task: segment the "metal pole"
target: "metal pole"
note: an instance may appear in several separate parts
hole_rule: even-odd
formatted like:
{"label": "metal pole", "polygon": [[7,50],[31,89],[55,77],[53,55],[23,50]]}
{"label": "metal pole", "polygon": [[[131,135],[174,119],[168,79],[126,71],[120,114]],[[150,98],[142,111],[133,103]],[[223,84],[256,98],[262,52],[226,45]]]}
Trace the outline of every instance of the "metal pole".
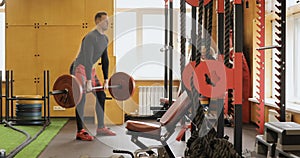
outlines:
{"label": "metal pole", "polygon": [[[10,81],[11,89],[10,93],[11,91],[11,95],[9,96],[13,97],[13,87],[14,89],[13,84],[13,72],[11,69],[10,73],[11,71]],[[10,104],[11,102],[11,110],[10,108],[11,112],[10,110],[11,114],[11,119],[15,118],[14,117],[13,112],[14,114],[14,110],[13,103],[15,102],[11,101]]]}
{"label": "metal pole", "polygon": [[44,69],[43,74],[43,82],[44,90],[43,88],[44,93],[43,96],[44,110],[44,120],[45,122],[47,117],[46,114],[46,96],[47,98],[46,89],[46,72]]}
{"label": "metal pole", "polygon": [[164,72],[164,97],[167,98],[168,82],[168,50],[167,52],[168,48],[168,0],[165,0],[165,44],[164,42],[165,47],[164,50],[165,48],[164,55],[165,64],[164,67],[165,65]]}
{"label": "metal pole", "polygon": [[9,71],[6,71],[6,73],[5,78],[6,76],[5,87],[6,87],[5,90],[5,94],[6,102],[5,100],[6,106],[6,110],[5,108],[6,111],[5,116],[5,120],[8,121],[9,121],[9,99],[8,101],[9,95]]}
{"label": "metal pole", "polygon": [[281,97],[280,102],[282,105],[280,108],[280,120],[281,122],[285,122],[286,120],[286,116],[285,118],[286,112],[285,114],[286,108],[286,98],[285,100],[286,92],[286,54],[286,2],[285,0],[281,0],[281,22],[282,20],[281,27],[281,43],[282,41],[281,48],[281,62],[282,60],[281,69],[281,84],[280,88],[281,92],[280,95]]}
{"label": "metal pole", "polygon": [[197,10],[196,12],[196,7],[192,6],[192,25],[191,32],[191,36],[192,50],[191,61],[195,61],[196,59],[196,39],[197,41],[196,37],[197,39],[196,34],[196,16]]}
{"label": "metal pole", "polygon": [[[217,10],[218,22],[218,37],[217,41],[218,49],[218,55],[224,55],[224,19],[224,0],[218,0]],[[218,102],[218,106],[220,110],[220,114],[218,120],[217,133],[217,137],[222,138],[224,137],[224,99],[219,99]]]}
{"label": "metal pole", "polygon": [[218,0],[218,11],[217,9],[218,19],[217,25],[218,27],[218,41],[217,39],[218,45],[217,43],[218,47],[218,54],[220,55],[224,55],[224,30],[225,32],[224,24],[225,26],[224,21],[224,17],[225,19],[224,12],[224,0]]}
{"label": "metal pole", "polygon": [[173,0],[170,0],[169,4],[170,6],[170,20],[169,18],[170,22],[169,39],[169,106],[171,106],[172,102],[172,98],[173,76],[173,71],[172,73],[173,65]]}
{"label": "metal pole", "polygon": [[242,153],[242,100],[242,70],[242,66],[243,44],[243,13],[243,5],[242,0],[235,0],[234,3],[234,50],[235,54],[234,69],[235,74],[234,77],[234,88],[235,110],[234,115],[235,113],[234,120],[235,118],[234,139],[234,145],[235,149],[240,156]]}
{"label": "metal pole", "polygon": [[48,115],[47,113],[48,119],[49,124],[50,122],[50,74],[48,69],[47,72],[47,109]]}
{"label": "metal pole", "polygon": [[[184,0],[180,0],[180,35],[181,33],[180,44],[181,42],[180,51],[181,53],[180,62],[181,78],[183,78],[183,73],[186,63],[186,1]],[[183,83],[181,83],[181,92],[183,92],[185,91],[185,87]],[[182,125],[185,125],[186,119],[184,116],[181,120]],[[185,133],[184,133],[181,139],[181,141],[185,141]]]}

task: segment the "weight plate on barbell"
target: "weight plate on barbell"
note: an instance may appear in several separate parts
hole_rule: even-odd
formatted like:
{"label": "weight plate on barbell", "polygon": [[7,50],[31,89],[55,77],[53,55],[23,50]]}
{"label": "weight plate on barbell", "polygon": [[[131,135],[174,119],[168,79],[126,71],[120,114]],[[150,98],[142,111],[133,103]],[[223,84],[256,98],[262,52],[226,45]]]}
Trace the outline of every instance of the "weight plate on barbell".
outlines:
{"label": "weight plate on barbell", "polygon": [[116,88],[109,88],[109,91],[112,97],[117,100],[119,101],[123,101],[126,100],[132,96],[134,92],[135,86],[135,82],[133,78],[127,74],[123,72],[118,72],[114,74],[113,74],[109,80],[109,86],[120,85],[120,87]]}
{"label": "weight plate on barbell", "polygon": [[69,92],[65,94],[58,94],[54,95],[55,101],[61,106],[65,108],[71,108],[75,106],[81,101],[83,90],[80,83],[76,77],[72,75],[63,75],[59,77],[58,77],[55,82],[53,86],[53,91],[58,90],[66,90]]}
{"label": "weight plate on barbell", "polygon": [[192,6],[197,7],[198,7],[199,3],[199,0],[186,0],[187,3]]}
{"label": "weight plate on barbell", "polygon": [[[195,7],[199,7],[199,0],[186,0],[186,4],[187,3],[192,6]],[[204,0],[203,5],[205,6],[212,1],[210,0]]]}
{"label": "weight plate on barbell", "polygon": [[194,76],[194,83],[195,87],[199,93],[207,97],[212,98],[224,98],[226,90],[227,83],[226,80],[226,73],[225,66],[222,62],[213,60],[207,60],[202,62],[195,68],[196,76],[195,78]]}

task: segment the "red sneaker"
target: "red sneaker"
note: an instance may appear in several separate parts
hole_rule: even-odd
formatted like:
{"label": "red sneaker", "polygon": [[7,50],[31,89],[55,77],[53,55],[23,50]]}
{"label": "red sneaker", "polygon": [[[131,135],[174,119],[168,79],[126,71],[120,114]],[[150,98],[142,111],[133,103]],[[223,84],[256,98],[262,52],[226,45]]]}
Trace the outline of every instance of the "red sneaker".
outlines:
{"label": "red sneaker", "polygon": [[103,128],[98,128],[96,132],[98,136],[114,136],[117,134],[106,127]]}
{"label": "red sneaker", "polygon": [[79,132],[77,132],[76,139],[78,140],[89,141],[93,141],[94,139],[94,137],[88,134],[85,129],[83,129]]}

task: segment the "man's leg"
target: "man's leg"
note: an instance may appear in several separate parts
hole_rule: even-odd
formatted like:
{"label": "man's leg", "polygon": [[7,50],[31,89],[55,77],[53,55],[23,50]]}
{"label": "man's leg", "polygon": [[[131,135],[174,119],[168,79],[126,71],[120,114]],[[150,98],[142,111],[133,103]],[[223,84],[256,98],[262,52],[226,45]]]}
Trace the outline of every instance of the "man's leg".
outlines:
{"label": "man's leg", "polygon": [[84,107],[86,99],[86,95],[87,94],[83,93],[82,98],[80,102],[76,107],[75,109],[76,113],[77,130],[79,133],[83,128],[83,123],[84,115],[83,117],[84,113]]}
{"label": "man's leg", "polygon": [[[86,93],[83,93],[82,96],[82,98],[79,104],[77,105],[76,106],[75,110],[76,114],[77,130],[76,139],[79,140],[90,141],[94,140],[94,137],[88,134],[88,132],[84,129],[83,125],[84,115],[84,107],[86,100]],[[85,72],[84,68],[80,66],[76,67],[76,71],[77,73],[74,72],[74,63],[73,65],[72,63],[73,67],[70,68],[70,73],[75,74],[76,78],[80,80],[82,85],[84,85],[85,81],[86,81],[85,76]]]}
{"label": "man's leg", "polygon": [[76,139],[78,140],[91,141],[95,138],[94,137],[89,135],[87,131],[83,128],[84,111],[84,107],[86,98],[85,92],[82,96],[82,98],[81,102],[77,105],[75,109],[76,109],[76,114],[77,130]]}
{"label": "man's leg", "polygon": [[95,93],[96,99],[97,97],[96,106],[96,111],[98,123],[98,127],[96,133],[98,134],[96,135],[109,136],[115,136],[116,134],[116,133],[112,131],[106,127],[105,128],[104,121],[104,113],[105,101],[106,95],[104,91],[98,91]]}
{"label": "man's leg", "polygon": [[99,91],[97,92],[96,93],[96,99],[97,97],[96,104],[96,111],[98,123],[98,128],[103,128],[105,127],[104,122],[104,117],[105,101],[106,95],[104,91]]}

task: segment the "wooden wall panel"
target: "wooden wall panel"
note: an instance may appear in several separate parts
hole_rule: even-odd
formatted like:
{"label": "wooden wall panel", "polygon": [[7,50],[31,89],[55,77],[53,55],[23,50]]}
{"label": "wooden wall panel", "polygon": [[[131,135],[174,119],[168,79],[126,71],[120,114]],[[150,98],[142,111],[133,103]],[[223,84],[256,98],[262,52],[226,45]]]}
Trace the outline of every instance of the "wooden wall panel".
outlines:
{"label": "wooden wall panel", "polygon": [[[85,7],[86,5],[85,14],[85,22],[88,23],[88,27],[89,29],[93,29],[95,26],[94,17],[98,11],[103,11],[107,12],[109,19],[109,28],[106,32],[107,37],[108,35],[109,41],[109,48],[112,52],[113,48],[113,39],[114,41],[113,34],[114,36],[113,31],[114,13],[114,1],[110,0],[85,0]],[[113,54],[111,51],[109,54]]]}
{"label": "wooden wall panel", "polygon": [[85,16],[85,8],[84,1],[80,0],[50,0],[52,1],[46,0],[12,0],[7,2],[7,12],[10,14],[7,14],[7,21],[9,25],[32,25],[35,23],[39,23],[39,25],[80,25],[84,22]]}
{"label": "wooden wall panel", "polygon": [[41,70],[48,69],[50,70],[52,75],[56,76],[63,73],[69,73],[69,69],[70,65],[77,55],[79,51],[81,42],[84,36],[84,30],[79,26],[66,26],[64,27],[41,27],[38,32],[38,38],[37,36],[38,43],[38,47],[37,49],[40,54],[40,60]]}
{"label": "wooden wall panel", "polygon": [[[6,42],[7,53],[6,60],[6,69],[13,69],[15,72],[15,77],[20,76],[22,83],[27,82],[24,84],[15,83],[15,89],[20,89],[20,94],[28,93],[31,94],[42,93],[43,89],[42,78],[44,69],[50,69],[50,86],[51,88],[55,80],[60,74],[69,73],[69,66],[76,56],[80,47],[81,40],[85,34],[94,28],[94,16],[97,11],[102,10],[106,10],[110,16],[114,14],[113,9],[114,1],[94,0],[87,0],[85,1],[79,0],[11,0],[6,4],[6,21],[7,25],[6,34],[7,39]],[[52,111],[52,107],[56,104],[51,96],[51,116],[74,116],[74,110],[58,111]],[[115,58],[113,55],[113,43],[112,39],[109,47],[110,67],[110,75],[114,72],[115,66]],[[32,84],[34,76],[40,78],[40,84]],[[108,33],[111,40],[113,33],[112,22]],[[88,22],[92,24],[87,27],[82,27],[83,23],[88,23]],[[39,23],[39,27],[34,29],[35,23]],[[22,78],[31,78],[28,82]],[[93,110],[87,109],[88,112]],[[38,54],[38,57],[33,56]],[[17,77],[15,80],[19,80]]]}
{"label": "wooden wall panel", "polygon": [[42,24],[48,13],[48,9],[49,1],[47,0],[10,0],[6,2],[6,22],[10,25],[34,25],[34,23],[38,23]]}
{"label": "wooden wall panel", "polygon": [[34,83],[35,79],[37,76],[37,66],[38,66],[37,62],[38,58],[36,48],[37,46],[36,35],[37,37],[36,30],[33,26],[11,26],[6,29],[6,70],[13,70],[14,76],[14,81],[15,79],[14,86],[15,86],[14,91],[15,95],[30,94],[37,94],[36,87],[37,83]]}
{"label": "wooden wall panel", "polygon": [[118,125],[123,124],[125,119],[124,118],[123,102],[121,102],[114,100],[108,100],[106,101],[105,110],[105,124],[113,124]]}
{"label": "wooden wall panel", "polygon": [[83,21],[84,23],[85,16],[85,12],[84,14],[85,8],[84,1],[82,0],[50,0],[49,2],[48,0],[49,6],[47,7],[48,9],[47,16],[44,23],[46,23],[49,25],[82,25]]}
{"label": "wooden wall panel", "polygon": [[[40,55],[38,71],[41,78],[43,77],[43,70],[50,70],[50,87],[52,87],[57,77],[63,74],[69,74],[69,69],[71,64],[76,57],[80,48],[80,44],[84,34],[83,35],[84,29],[79,26],[63,26],[65,27],[57,26],[51,27],[40,27],[38,30],[38,37],[37,35],[38,44],[37,49]],[[53,97],[51,97],[51,113],[54,117],[56,115],[60,115],[61,111],[54,111],[52,107],[57,105]],[[64,113],[67,115],[74,115],[74,110],[68,108]],[[44,93],[43,92],[43,83],[38,88],[40,94]]]}

